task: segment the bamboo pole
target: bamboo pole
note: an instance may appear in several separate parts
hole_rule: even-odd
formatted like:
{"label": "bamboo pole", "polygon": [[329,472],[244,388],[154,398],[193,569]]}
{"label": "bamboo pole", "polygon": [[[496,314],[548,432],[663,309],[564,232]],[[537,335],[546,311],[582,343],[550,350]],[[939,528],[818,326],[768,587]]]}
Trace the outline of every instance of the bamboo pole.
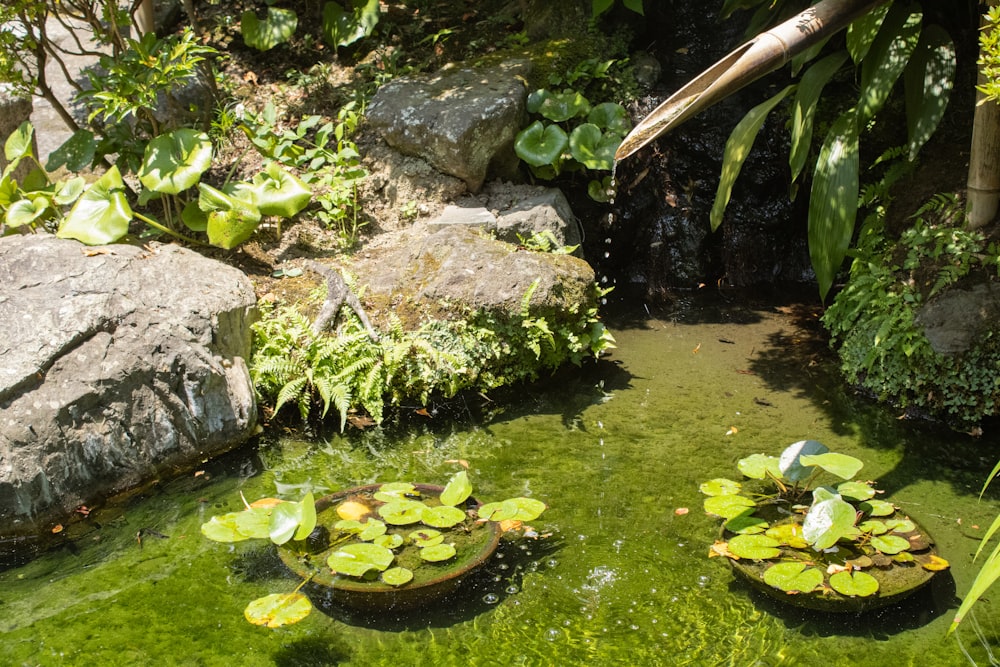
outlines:
{"label": "bamboo pole", "polygon": [[[971,145],[969,171],[967,183],[967,199],[966,226],[970,229],[977,229],[985,226],[995,218],[1000,204],[1000,104],[992,100],[986,100],[983,91],[978,91],[977,96],[977,104],[974,118]],[[987,4],[991,7],[999,5],[1000,0],[988,0]],[[983,84],[986,80],[981,70],[979,76],[979,83]],[[981,25],[986,25],[985,15]]]}
{"label": "bamboo pole", "polygon": [[778,26],[758,35],[733,51],[683,87],[637,124],[618,149],[615,156],[616,160],[623,159],[703,110],[788,62],[793,57],[818,42],[844,28],[885,0],[823,0]]}

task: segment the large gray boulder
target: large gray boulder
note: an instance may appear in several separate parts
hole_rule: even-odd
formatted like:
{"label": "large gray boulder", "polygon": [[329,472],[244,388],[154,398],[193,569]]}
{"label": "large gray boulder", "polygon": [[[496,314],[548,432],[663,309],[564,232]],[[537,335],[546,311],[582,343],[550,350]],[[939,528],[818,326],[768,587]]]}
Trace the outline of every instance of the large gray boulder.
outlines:
{"label": "large gray boulder", "polygon": [[531,67],[527,62],[517,61],[493,68],[444,70],[431,76],[399,77],[379,89],[368,106],[366,117],[370,125],[394,148],[404,154],[422,158],[439,171],[463,180],[471,191],[478,192],[489,172],[507,176],[518,162],[513,149],[514,138],[525,122],[526,89],[524,77]]}
{"label": "large gray boulder", "polygon": [[921,307],[916,317],[916,325],[922,328],[935,352],[948,356],[965,353],[984,338],[991,330],[995,330],[996,324],[1000,319],[1000,289],[992,282],[970,285],[959,284],[945,290],[931,298]]}
{"label": "large gray boulder", "polygon": [[246,439],[256,426],[256,405],[247,366],[255,304],[253,287],[242,272],[172,244],[149,249],[125,244],[93,248],[42,234],[0,238],[0,317],[5,331],[0,340],[0,538],[42,532],[75,508],[197,463]]}

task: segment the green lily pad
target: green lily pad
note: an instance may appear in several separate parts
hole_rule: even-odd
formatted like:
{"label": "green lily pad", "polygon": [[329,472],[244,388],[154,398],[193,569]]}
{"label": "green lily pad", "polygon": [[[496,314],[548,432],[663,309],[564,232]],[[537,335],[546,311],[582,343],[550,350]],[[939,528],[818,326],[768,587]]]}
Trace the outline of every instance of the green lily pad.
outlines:
{"label": "green lily pad", "polygon": [[364,530],[364,524],[358,520],[348,519],[337,521],[333,526],[336,530],[344,532],[357,534]]}
{"label": "green lily pad", "polygon": [[889,530],[885,523],[876,519],[870,519],[859,524],[858,527],[862,532],[869,533],[877,536],[889,532]]}
{"label": "green lily pad", "polygon": [[479,518],[494,521],[514,520],[531,521],[537,518],[546,508],[545,504],[535,499],[520,497],[497,502],[487,503],[481,506],[477,511]]}
{"label": "green lily pad", "polygon": [[813,504],[803,521],[803,536],[815,549],[825,549],[834,545],[840,538],[849,535],[854,528],[854,524],[857,517],[856,509],[850,504],[838,498],[834,497]]}
{"label": "green lily pad", "polygon": [[755,479],[765,479],[769,472],[772,477],[779,478],[783,475],[779,466],[779,460],[777,457],[761,454],[755,454],[738,461],[737,466],[741,473],[750,478]]}
{"label": "green lily pad", "polygon": [[870,499],[860,504],[858,509],[872,516],[890,516],[895,513],[895,506],[888,502],[876,499]]}
{"label": "green lily pad", "polygon": [[384,534],[374,539],[373,543],[384,548],[392,550],[402,546],[404,542],[404,538],[398,534]]}
{"label": "green lily pad", "polygon": [[370,517],[364,525],[364,529],[359,533],[358,537],[360,540],[368,542],[373,540],[386,534],[387,529],[386,524]]}
{"label": "green lily pad", "polygon": [[413,574],[411,570],[401,567],[394,567],[396,568],[391,568],[382,573],[381,578],[386,584],[393,586],[401,586],[409,582],[413,579]]}
{"label": "green lily pad", "polygon": [[807,547],[808,543],[803,536],[801,523],[784,523],[767,529],[764,534],[793,549],[803,549]]}
{"label": "green lily pad", "polygon": [[420,553],[421,558],[429,562],[441,562],[452,558],[456,555],[456,551],[454,545],[449,543],[443,543],[432,546],[421,548]]}
{"label": "green lily pad", "polygon": [[287,594],[272,594],[252,601],[246,608],[244,613],[245,617],[250,623],[271,628],[276,628],[295,623],[303,619],[311,612],[312,606],[309,598],[300,593],[289,593]]}
{"label": "green lily pad", "polygon": [[397,499],[380,506],[377,511],[385,522],[392,525],[407,525],[419,522],[426,507],[422,502],[408,499]]}
{"label": "green lily pad", "polygon": [[908,550],[910,547],[910,542],[906,539],[897,535],[881,535],[872,538],[870,545],[883,554],[892,555]]}
{"label": "green lily pad", "polygon": [[894,532],[905,533],[911,532],[916,530],[916,526],[912,520],[908,519],[891,519],[884,522],[887,528],[887,529]]}
{"label": "green lily pad", "polygon": [[868,484],[863,482],[853,481],[847,481],[838,484],[836,488],[838,493],[842,496],[857,501],[863,501],[874,497],[876,491]]}
{"label": "green lily pad", "polygon": [[472,485],[468,478],[467,472],[463,470],[453,475],[439,496],[439,500],[443,505],[450,506],[456,506],[468,499],[472,492]]}
{"label": "green lily pad", "polygon": [[727,521],[724,525],[726,530],[739,534],[758,534],[766,531],[768,523],[765,519],[755,516],[751,512],[746,512]]}
{"label": "green lily pad", "polygon": [[730,495],[737,495],[743,486],[739,483],[725,478],[716,478],[702,483],[699,488],[702,493],[709,496]]}
{"label": "green lily pad", "polygon": [[421,513],[420,521],[425,524],[437,528],[449,528],[458,524],[464,521],[466,517],[465,512],[458,508],[446,505],[432,507],[425,507]]}
{"label": "green lily pad", "polygon": [[873,595],[878,591],[879,587],[878,581],[870,575],[864,572],[856,571],[858,572],[841,571],[831,575],[829,581],[830,587],[842,595],[851,596],[865,597]]}
{"label": "green lily pad", "polygon": [[411,532],[406,538],[417,546],[422,548],[427,547],[434,546],[441,543],[445,536],[439,531],[431,529],[420,529]]}
{"label": "green lily pad", "polygon": [[824,574],[816,568],[807,568],[806,564],[801,562],[784,562],[775,564],[766,570],[763,576],[765,583],[788,593],[810,593],[823,584]]}
{"label": "green lily pad", "polygon": [[395,557],[392,551],[383,547],[369,543],[353,543],[342,547],[329,556],[327,564],[334,572],[348,576],[361,577],[371,570],[384,571],[393,561]]}
{"label": "green lily pad", "polygon": [[778,557],[780,553],[778,541],[765,535],[753,534],[755,535],[738,535],[729,540],[728,547],[730,553],[741,558],[748,558],[754,560],[765,560]]}
{"label": "green lily pad", "polygon": [[407,496],[414,495],[418,493],[413,484],[404,482],[393,482],[381,485],[378,491],[372,496],[377,500],[384,502],[390,502],[396,500],[403,499]]}
{"label": "green lily pad", "polygon": [[843,479],[852,479],[863,466],[862,461],[849,455],[831,452],[812,455],[800,454],[798,461],[803,466],[816,466]]}
{"label": "green lily pad", "polygon": [[756,506],[753,500],[744,496],[738,495],[720,495],[707,497],[703,504],[704,508],[707,513],[719,516],[726,519],[732,519],[744,513],[748,510]]}
{"label": "green lily pad", "polygon": [[782,476],[793,482],[797,482],[805,480],[815,472],[814,468],[803,464],[799,458],[803,456],[812,456],[825,453],[829,451],[827,447],[815,440],[803,440],[788,446],[779,457],[779,466]]}

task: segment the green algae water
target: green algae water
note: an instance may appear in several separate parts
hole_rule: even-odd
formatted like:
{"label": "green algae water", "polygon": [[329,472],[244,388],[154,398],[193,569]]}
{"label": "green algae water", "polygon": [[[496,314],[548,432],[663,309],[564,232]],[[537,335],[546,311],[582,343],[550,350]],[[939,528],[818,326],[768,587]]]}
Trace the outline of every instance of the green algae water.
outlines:
{"label": "green algae water", "polygon": [[[290,437],[258,443],[135,499],[65,548],[0,573],[0,665],[498,665],[853,665],[993,665],[1000,640],[995,601],[983,600],[955,638],[944,637],[961,593],[977,572],[970,559],[983,532],[1000,510],[996,489],[980,503],[977,494],[1000,452],[995,434],[976,439],[937,430],[855,397],[841,385],[824,345],[815,339],[809,310],[719,302],[686,304],[663,313],[627,312],[611,321],[619,349],[598,363],[548,384],[520,391],[516,401],[499,406],[477,397],[413,419],[403,435],[372,429],[310,439]],[[507,542],[485,569],[466,581],[458,596],[418,613],[367,615],[323,605],[298,625],[270,631],[242,619],[249,600],[298,585],[268,545],[213,543],[199,535],[199,525],[213,515],[240,509],[240,496],[297,499],[311,489],[317,496],[350,486],[400,480],[441,484],[466,461],[477,498],[493,500],[522,495],[540,499],[550,506],[534,526],[544,537]],[[806,612],[760,596],[734,577],[727,563],[706,557],[720,524],[701,510],[700,481],[734,474],[736,460],[755,452],[777,454],[788,444],[809,437],[866,462],[862,474],[930,531],[952,569],[905,603],[863,615],[843,617]]]}

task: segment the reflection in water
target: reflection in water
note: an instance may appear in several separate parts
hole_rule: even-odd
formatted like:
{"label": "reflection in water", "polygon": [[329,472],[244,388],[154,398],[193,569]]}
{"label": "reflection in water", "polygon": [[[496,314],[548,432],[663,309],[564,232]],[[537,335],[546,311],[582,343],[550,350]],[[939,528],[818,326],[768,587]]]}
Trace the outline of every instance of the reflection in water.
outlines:
{"label": "reflection in water", "polygon": [[[907,421],[842,389],[825,344],[815,336],[815,308],[683,298],[674,310],[648,313],[641,305],[617,315],[611,324],[620,346],[612,356],[538,386],[438,405],[438,419],[406,414],[400,428],[353,430],[320,438],[267,441],[205,466],[205,475],[178,479],[123,507],[115,519],[90,527],[73,552],[60,551],[0,573],[0,664],[218,664],[267,665],[808,665],[953,665],[990,664],[989,647],[999,645],[993,602],[984,600],[958,642],[944,637],[959,592],[967,589],[976,570],[969,557],[998,509],[996,490],[981,504],[977,494],[998,453],[996,441],[976,441]],[[319,610],[298,625],[272,632],[251,626],[241,618],[247,602],[266,593],[292,591],[297,584],[268,549],[246,543],[222,545],[201,538],[198,526],[210,516],[240,508],[240,497],[319,495],[350,486],[397,480],[443,483],[460,460],[468,461],[476,496],[485,499],[528,495],[549,504],[535,528],[539,538],[504,542],[499,555],[439,606],[413,613],[360,614],[327,603],[314,593]],[[756,595],[707,552],[719,526],[702,512],[698,483],[730,472],[738,459],[755,452],[773,453],[805,437],[865,460],[864,473],[932,533],[953,571],[902,605],[863,616],[835,617],[802,611]],[[135,531],[146,526],[171,537],[135,543]]]}

